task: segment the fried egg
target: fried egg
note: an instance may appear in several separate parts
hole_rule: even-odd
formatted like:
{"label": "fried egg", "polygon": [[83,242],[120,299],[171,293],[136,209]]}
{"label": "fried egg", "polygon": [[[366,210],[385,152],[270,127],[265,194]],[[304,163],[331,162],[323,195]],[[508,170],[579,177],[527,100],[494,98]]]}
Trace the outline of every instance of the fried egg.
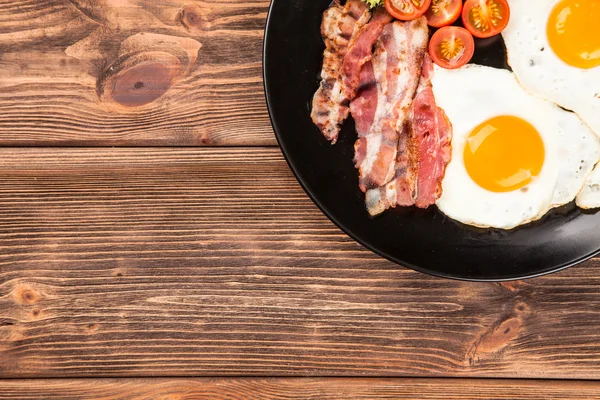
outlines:
{"label": "fried egg", "polygon": [[600,0],[508,0],[511,10],[511,19],[502,34],[506,45],[509,63],[521,85],[529,92],[542,97],[578,114],[581,119],[599,136],[600,132]]}
{"label": "fried egg", "polygon": [[583,186],[584,182],[600,156],[600,140],[576,115],[525,91],[519,84],[511,72],[478,65],[468,65],[455,71],[436,68],[432,81],[436,102],[446,113],[453,127],[452,158],[442,183],[443,192],[436,205],[448,217],[469,225],[509,229],[540,218],[551,208],[573,201]]}

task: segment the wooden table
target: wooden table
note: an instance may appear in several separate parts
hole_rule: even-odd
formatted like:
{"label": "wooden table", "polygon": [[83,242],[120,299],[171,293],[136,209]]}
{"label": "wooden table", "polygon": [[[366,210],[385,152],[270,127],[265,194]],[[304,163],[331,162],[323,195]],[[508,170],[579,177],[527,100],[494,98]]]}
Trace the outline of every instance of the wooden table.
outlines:
{"label": "wooden table", "polygon": [[261,42],[269,2],[241,0],[0,0],[0,378],[0,398],[104,398],[375,399],[379,398],[600,399],[600,316],[600,259],[596,259],[557,274],[526,281],[481,284],[438,279],[405,269],[372,254],[337,229],[311,202],[295,180],[276,145],[266,109],[261,76]]}

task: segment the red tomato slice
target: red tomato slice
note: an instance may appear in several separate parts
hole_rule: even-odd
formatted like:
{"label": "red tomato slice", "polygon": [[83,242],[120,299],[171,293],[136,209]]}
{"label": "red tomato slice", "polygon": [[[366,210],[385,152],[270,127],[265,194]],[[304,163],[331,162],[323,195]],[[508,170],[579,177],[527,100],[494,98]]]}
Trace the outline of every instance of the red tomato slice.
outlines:
{"label": "red tomato slice", "polygon": [[448,69],[453,69],[458,68],[468,63],[471,59],[474,53],[475,46],[473,36],[465,28],[454,26],[448,26],[441,28],[435,32],[430,41],[429,46],[429,52],[434,62],[441,67]]}
{"label": "red tomato slice", "polygon": [[431,0],[384,0],[384,5],[387,11],[395,18],[399,20],[407,21],[416,19],[423,15],[428,9],[431,3]]}
{"label": "red tomato slice", "polygon": [[482,38],[487,38],[495,35],[503,31],[509,22],[510,16],[510,8],[506,0],[467,0],[463,8],[462,15],[463,24],[475,37]]}
{"label": "red tomato slice", "polygon": [[429,25],[437,28],[450,25],[456,21],[461,14],[462,6],[462,0],[432,0],[430,8],[425,14]]}

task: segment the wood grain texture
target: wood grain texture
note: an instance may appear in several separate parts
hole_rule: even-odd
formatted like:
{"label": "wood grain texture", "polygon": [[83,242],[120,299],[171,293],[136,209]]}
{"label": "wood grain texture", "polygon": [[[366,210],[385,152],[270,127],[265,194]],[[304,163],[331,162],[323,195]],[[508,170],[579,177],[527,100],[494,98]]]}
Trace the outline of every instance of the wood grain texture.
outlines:
{"label": "wood grain texture", "polygon": [[498,377],[600,379],[600,261],[596,259],[561,273],[533,280],[498,284],[465,283],[434,278],[405,269],[379,258],[350,239],[323,216],[301,190],[277,149],[0,149],[0,377],[204,376],[208,375]]}
{"label": "wood grain texture", "polygon": [[585,381],[482,380],[472,379],[350,379],[297,378],[263,379],[243,378],[221,379],[96,379],[20,380],[0,381],[0,400],[65,399],[148,399],[183,400],[187,399],[228,400],[296,400],[338,400],[417,399],[421,400],[436,399],[459,400],[467,399],[480,400],[547,400],[551,399],[570,400],[589,400],[600,399],[600,383]]}
{"label": "wood grain texture", "polygon": [[0,0],[0,145],[127,146],[274,145],[275,141],[267,114],[261,76],[262,39],[269,1],[251,0]]}

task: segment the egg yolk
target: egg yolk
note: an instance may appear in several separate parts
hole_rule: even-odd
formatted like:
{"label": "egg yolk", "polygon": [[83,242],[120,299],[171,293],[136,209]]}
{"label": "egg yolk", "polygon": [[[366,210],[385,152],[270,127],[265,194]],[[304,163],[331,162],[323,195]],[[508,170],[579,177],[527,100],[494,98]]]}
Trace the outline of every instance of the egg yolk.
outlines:
{"label": "egg yolk", "polygon": [[539,174],[543,166],[545,154],[544,144],[537,130],[528,122],[520,118],[512,116],[499,116],[486,121],[475,128],[469,136],[464,151],[464,163],[468,173],[473,181],[483,188],[493,192],[508,192],[522,188],[531,182],[532,178]]}
{"label": "egg yolk", "polygon": [[586,69],[600,66],[600,0],[561,0],[555,5],[548,18],[547,35],[551,48],[559,58],[567,64],[577,68]]}

